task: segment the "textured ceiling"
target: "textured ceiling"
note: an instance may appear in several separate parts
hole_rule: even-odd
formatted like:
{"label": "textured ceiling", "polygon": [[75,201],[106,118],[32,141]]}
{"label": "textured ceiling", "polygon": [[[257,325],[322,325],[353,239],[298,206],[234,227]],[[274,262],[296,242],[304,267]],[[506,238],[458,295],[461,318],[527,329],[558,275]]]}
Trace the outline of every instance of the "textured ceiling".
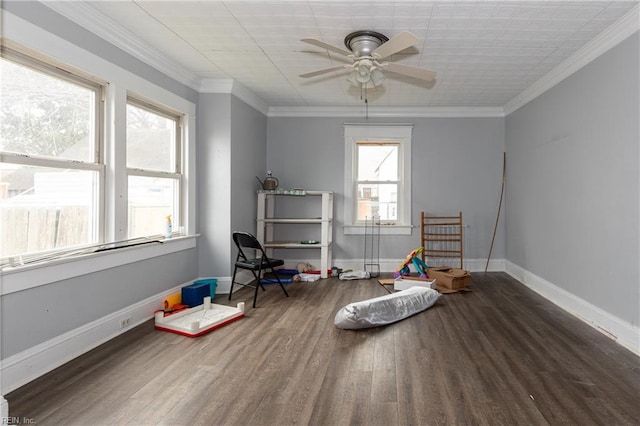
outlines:
{"label": "textured ceiling", "polygon": [[274,1],[109,1],[67,2],[53,7],[91,30],[95,30],[96,23],[124,39],[137,40],[138,48],[146,50],[145,56],[159,58],[199,84],[221,79],[234,79],[270,106],[351,106],[361,104],[360,91],[350,86],[344,73],[333,73],[310,79],[301,79],[298,74],[344,64],[340,56],[301,42],[302,38],[313,37],[343,48],[344,36],[355,30],[373,30],[392,37],[402,31],[413,32],[420,40],[417,45],[391,57],[392,61],[436,70],[438,74],[434,85],[388,72],[381,89],[368,93],[369,104],[387,107],[502,107],[629,13],[637,13],[638,1]]}

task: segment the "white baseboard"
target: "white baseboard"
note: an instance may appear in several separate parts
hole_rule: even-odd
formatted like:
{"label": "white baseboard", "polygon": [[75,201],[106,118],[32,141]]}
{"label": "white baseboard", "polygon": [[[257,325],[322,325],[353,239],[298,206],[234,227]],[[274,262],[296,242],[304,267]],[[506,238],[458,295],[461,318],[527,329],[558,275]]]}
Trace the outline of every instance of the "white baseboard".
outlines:
{"label": "white baseboard", "polygon": [[[101,344],[154,317],[154,313],[162,304],[167,295],[180,291],[183,286],[192,284],[189,282],[148,298],[135,304],[75,329],[2,360],[0,371],[2,376],[1,393],[4,395],[100,345]],[[130,318],[129,326],[120,329],[120,321],[124,318]]]}
{"label": "white baseboard", "polygon": [[575,316],[636,354],[640,356],[640,328],[617,317],[530,272],[511,262],[506,261],[505,270],[508,274],[526,286],[549,300],[571,314]]}
{"label": "white baseboard", "polygon": [[4,423],[4,419],[8,419],[9,415],[8,406],[8,404],[4,396],[0,396],[0,423],[1,421],[3,425]]}

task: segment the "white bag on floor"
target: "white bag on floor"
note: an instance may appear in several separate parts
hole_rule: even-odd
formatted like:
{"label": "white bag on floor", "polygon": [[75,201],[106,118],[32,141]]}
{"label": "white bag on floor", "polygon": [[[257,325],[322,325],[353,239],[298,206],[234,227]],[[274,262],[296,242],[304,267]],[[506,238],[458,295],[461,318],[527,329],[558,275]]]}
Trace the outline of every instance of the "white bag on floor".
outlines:
{"label": "white bag on floor", "polygon": [[425,310],[433,305],[441,295],[437,290],[421,287],[411,287],[409,289],[383,296],[367,300],[352,303],[339,310],[336,314],[334,322],[337,327],[343,329],[358,329],[375,327],[392,323],[403,319]]}
{"label": "white bag on floor", "polygon": [[368,279],[372,276],[370,276],[370,272],[366,271],[352,271],[348,272],[344,272],[339,274],[339,279],[342,280],[351,280],[364,279]]}

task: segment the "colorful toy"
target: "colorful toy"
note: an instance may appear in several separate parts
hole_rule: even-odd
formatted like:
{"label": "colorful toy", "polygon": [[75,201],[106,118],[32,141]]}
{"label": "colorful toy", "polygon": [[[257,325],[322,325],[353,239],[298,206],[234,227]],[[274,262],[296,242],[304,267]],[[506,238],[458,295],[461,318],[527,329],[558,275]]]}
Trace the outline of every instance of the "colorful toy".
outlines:
{"label": "colorful toy", "polygon": [[409,265],[413,264],[417,272],[419,272],[421,278],[427,278],[426,269],[427,271],[428,267],[418,256],[424,249],[423,247],[419,247],[412,251],[399,266],[394,273],[394,278],[398,278],[403,275],[410,275],[410,270]]}
{"label": "colorful toy", "polygon": [[182,310],[179,312],[167,315],[161,310],[155,312],[155,329],[166,331],[189,337],[198,337],[232,322],[244,316],[244,302],[238,303],[236,307],[215,304],[211,303],[211,296],[206,296],[200,305]]}

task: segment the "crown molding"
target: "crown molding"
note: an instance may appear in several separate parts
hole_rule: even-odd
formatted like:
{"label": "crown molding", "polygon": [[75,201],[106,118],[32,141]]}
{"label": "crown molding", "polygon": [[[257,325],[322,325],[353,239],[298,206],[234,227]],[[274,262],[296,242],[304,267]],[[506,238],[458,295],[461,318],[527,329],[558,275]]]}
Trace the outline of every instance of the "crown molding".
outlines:
{"label": "crown molding", "polygon": [[372,117],[400,118],[413,117],[439,118],[504,117],[504,112],[502,107],[381,107],[369,106],[368,112],[364,106],[351,106],[347,107],[339,106],[324,106],[320,107],[294,106],[271,106],[268,111],[268,117],[356,117],[361,118],[365,116]]}
{"label": "crown molding", "polygon": [[197,89],[199,93],[222,93],[231,94],[235,80],[231,78],[219,78],[215,79],[203,79]]}
{"label": "crown molding", "polygon": [[151,48],[132,34],[84,2],[69,1],[55,2],[42,1],[41,3],[129,54],[179,82],[201,93],[230,93],[269,117],[361,117],[366,115],[372,117],[503,117],[515,111],[551,88],[640,29],[640,4],[636,6],[596,38],[592,40],[559,65],[501,107],[369,107],[368,114],[364,106],[339,107],[269,106],[259,97],[233,79],[201,79],[155,49]]}
{"label": "crown molding", "polygon": [[633,9],[628,12],[611,26],[541,78],[504,105],[505,116],[510,114],[551,88],[633,34],[640,29],[640,6],[636,5]]}
{"label": "crown molding", "polygon": [[157,50],[150,47],[134,35],[84,2],[74,1],[41,1],[41,4],[72,21],[111,44],[182,84],[197,91],[200,85],[200,78]]}
{"label": "crown molding", "polygon": [[234,79],[203,79],[198,89],[199,93],[225,93],[232,94],[267,117],[269,109],[268,105],[260,98],[251,91]]}

